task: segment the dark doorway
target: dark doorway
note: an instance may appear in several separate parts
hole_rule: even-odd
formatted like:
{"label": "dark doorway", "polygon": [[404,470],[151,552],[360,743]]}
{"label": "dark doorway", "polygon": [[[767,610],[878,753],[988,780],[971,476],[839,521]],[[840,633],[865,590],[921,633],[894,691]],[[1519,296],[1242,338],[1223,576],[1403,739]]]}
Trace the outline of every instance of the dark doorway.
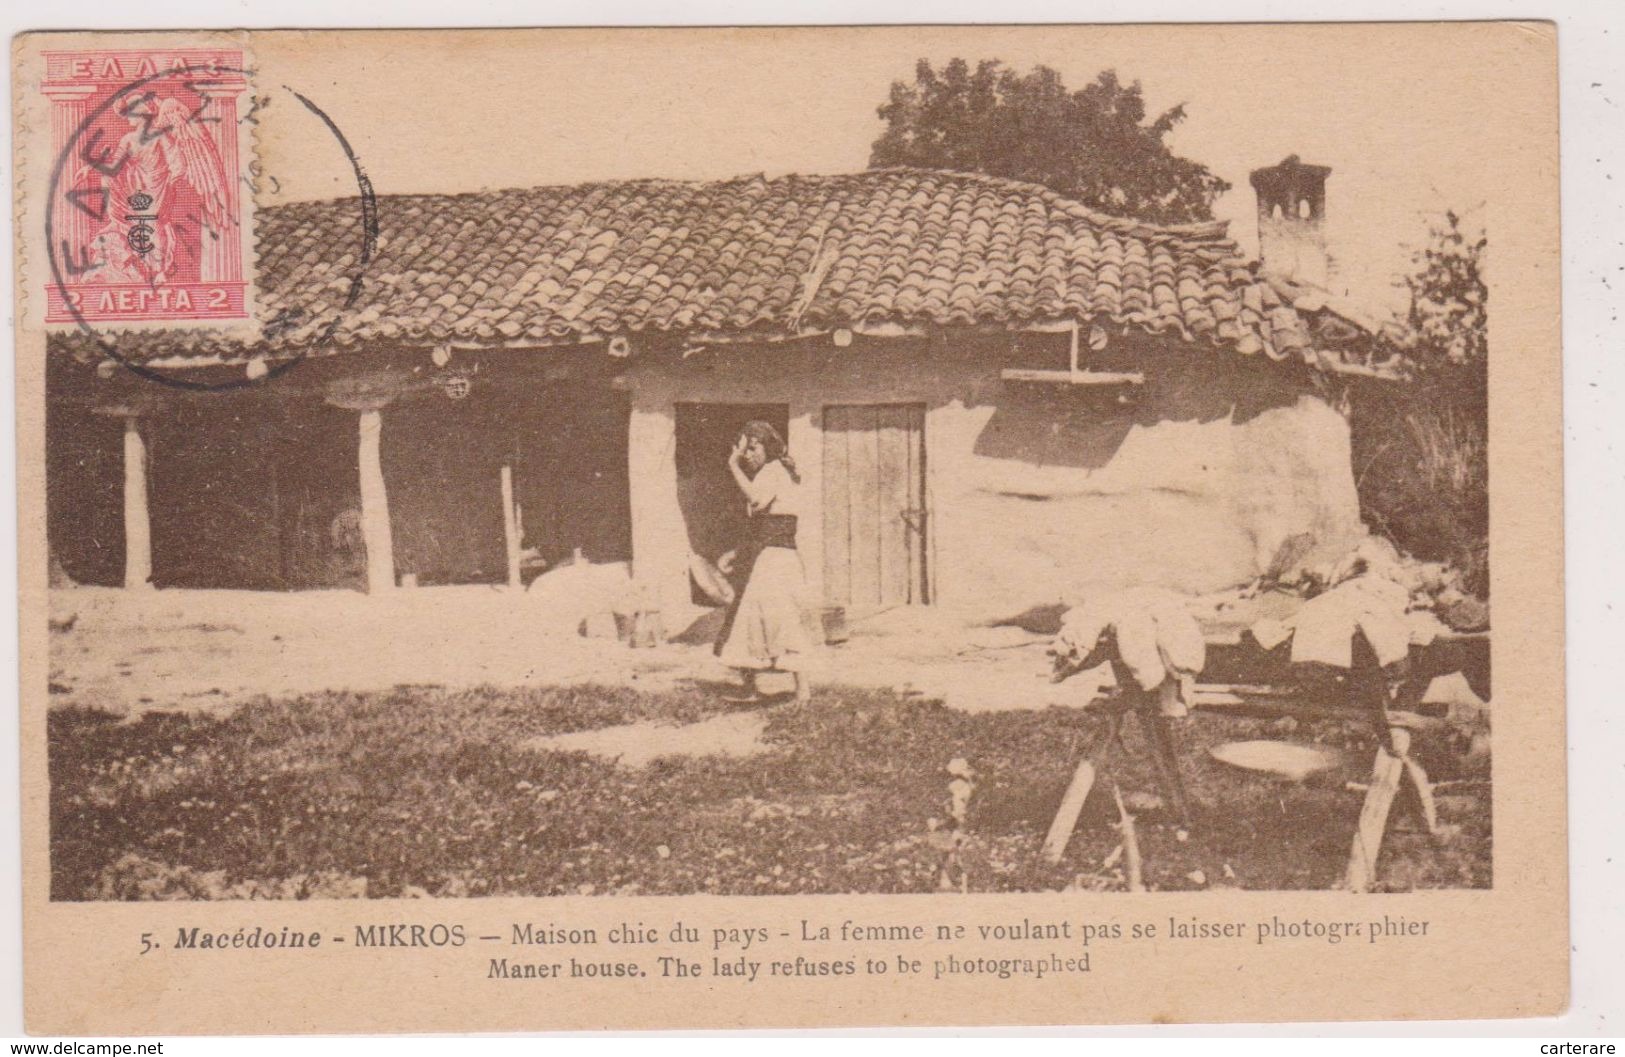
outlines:
{"label": "dark doorway", "polygon": [[152,582],[158,587],[272,589],[282,586],[282,551],[277,529],[279,496],[276,482],[280,434],[261,401],[223,397],[176,404],[143,420],[142,427],[147,441],[151,520]]}
{"label": "dark doorway", "polygon": [[627,395],[594,385],[553,384],[544,386],[489,388],[454,402],[437,395],[402,405],[385,427],[386,463],[398,570],[416,575],[420,584],[504,583],[507,575],[502,483],[503,466],[509,467],[525,578],[576,556],[597,563],[629,560],[631,551],[627,445],[630,405]]}
{"label": "dark doorway", "polygon": [[382,451],[397,572],[423,585],[504,583],[507,569],[499,469],[510,451],[509,425],[503,400],[489,388],[476,388],[467,398],[452,400],[436,391],[397,401],[383,411]]}
{"label": "dark doorway", "polygon": [[627,394],[596,385],[553,385],[539,392],[514,395],[509,412],[514,423],[514,497],[528,572],[572,558],[579,551],[583,559],[596,563],[628,561],[632,557],[628,446],[631,402]]}
{"label": "dark doorway", "polygon": [[746,503],[727,467],[728,454],[743,427],[752,420],[764,420],[787,437],[789,412],[788,404],[720,404],[680,403],[676,405],[676,443],[675,456],[679,502],[685,521],[691,551],[713,562],[724,553],[737,547],[745,537],[747,517]]}
{"label": "dark doorway", "polygon": [[72,580],[79,583],[115,586],[122,584],[124,561],[122,419],[94,413],[86,403],[70,394],[47,402],[46,479],[48,536],[51,555]]}
{"label": "dark doorway", "polygon": [[270,590],[358,586],[364,565],[359,528],[355,414],[314,401],[293,403],[247,397],[220,397],[175,405],[142,421],[148,445],[154,584],[159,587]]}

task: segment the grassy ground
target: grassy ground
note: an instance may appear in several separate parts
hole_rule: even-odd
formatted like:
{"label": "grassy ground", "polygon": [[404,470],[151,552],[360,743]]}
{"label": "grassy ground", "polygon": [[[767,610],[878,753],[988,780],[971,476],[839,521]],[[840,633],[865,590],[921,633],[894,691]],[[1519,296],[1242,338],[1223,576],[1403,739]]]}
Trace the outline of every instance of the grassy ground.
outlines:
{"label": "grassy ground", "polygon": [[[766,725],[767,753],[745,757],[671,757],[633,771],[581,753],[542,752],[523,744],[533,737],[653,718],[690,722],[731,707],[703,690],[654,694],[611,688],[452,691],[404,686],[383,695],[322,694],[253,703],[226,717],[150,713],[133,722],[79,709],[59,709],[50,719],[53,898],[60,899],[379,897],[482,894],[894,892],[934,891],[943,855],[949,760],[963,756],[978,774],[962,856],[971,890],[1121,889],[1121,868],[1102,866],[1118,842],[1110,797],[1092,796],[1063,864],[1045,867],[1036,853],[1084,741],[1102,720],[1072,708],[971,715],[890,694],[821,689],[812,708],[777,707]],[[1224,768],[1199,751],[1220,740],[1283,735],[1265,721],[1201,717],[1192,722],[1189,772],[1199,817],[1190,841],[1179,842],[1167,813],[1144,796],[1157,788],[1138,728],[1127,726],[1128,759],[1115,772],[1137,804],[1148,884],[1160,889],[1232,886],[1265,889],[1329,887],[1341,874],[1360,801],[1343,783],[1364,778],[1372,751],[1368,735],[1333,724],[1305,724],[1289,736],[1347,749],[1348,766],[1305,785],[1283,785]],[[1443,849],[1413,829],[1400,801],[1380,868],[1390,888],[1486,886],[1490,883],[1489,785],[1467,780],[1441,799],[1441,814],[1461,832]],[[1427,761],[1436,779],[1464,777],[1453,755],[1439,747]]]}

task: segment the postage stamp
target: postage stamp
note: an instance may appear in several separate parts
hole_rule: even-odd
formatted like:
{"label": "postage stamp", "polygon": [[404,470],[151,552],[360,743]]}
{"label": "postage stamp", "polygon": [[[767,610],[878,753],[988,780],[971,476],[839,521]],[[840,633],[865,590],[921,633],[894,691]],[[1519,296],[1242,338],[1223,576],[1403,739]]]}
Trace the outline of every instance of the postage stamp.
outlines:
{"label": "postage stamp", "polygon": [[250,89],[242,52],[214,48],[116,49],[48,52],[41,91],[49,101],[52,143],[56,161],[49,206],[51,276],[46,288],[46,323],[107,324],[245,321],[252,313],[248,259],[250,198],[239,178],[245,147],[240,113]]}

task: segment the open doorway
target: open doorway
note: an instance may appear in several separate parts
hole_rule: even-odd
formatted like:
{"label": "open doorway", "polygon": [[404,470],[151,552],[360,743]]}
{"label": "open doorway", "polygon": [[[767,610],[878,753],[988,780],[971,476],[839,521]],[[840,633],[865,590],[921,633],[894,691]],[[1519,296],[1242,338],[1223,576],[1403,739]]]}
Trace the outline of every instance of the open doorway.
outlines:
{"label": "open doorway", "polygon": [[[789,405],[785,404],[745,404],[677,403],[676,408],[676,440],[675,457],[679,504],[684,518],[691,552],[711,563],[743,542],[747,529],[746,503],[731,475],[727,463],[729,453],[742,428],[751,420],[767,421],[784,436],[788,434]],[[697,593],[694,601],[703,603],[709,600]]]}
{"label": "open doorway", "polygon": [[558,384],[528,396],[514,398],[514,499],[526,564],[526,579],[534,572],[580,559],[594,564],[628,562],[632,552],[628,446],[631,399],[624,393],[593,385]]}
{"label": "open doorway", "polygon": [[[548,386],[491,386],[452,402],[435,395],[396,404],[385,415],[384,451],[398,567],[421,584],[503,584],[509,576],[505,518],[512,517],[517,536],[521,582],[562,564],[627,562],[631,551],[627,451],[630,404],[625,394],[593,386],[562,383]],[[509,475],[513,509],[505,514],[503,474]]]}

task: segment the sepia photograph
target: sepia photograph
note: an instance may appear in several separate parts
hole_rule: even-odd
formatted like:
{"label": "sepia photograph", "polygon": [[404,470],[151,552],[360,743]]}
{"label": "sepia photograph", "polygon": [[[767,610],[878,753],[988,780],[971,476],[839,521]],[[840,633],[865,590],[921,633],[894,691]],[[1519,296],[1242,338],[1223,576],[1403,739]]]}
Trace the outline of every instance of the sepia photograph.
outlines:
{"label": "sepia photograph", "polygon": [[[46,372],[51,897],[73,900],[1335,888],[1385,891],[1492,886],[1487,426],[1487,188],[1439,168],[1398,176],[1394,159],[1328,157],[1315,127],[1347,118],[1305,107],[1296,154],[1189,76],[994,47],[920,58],[892,35],[842,91],[843,123],[821,151],[712,157],[701,180],[639,155],[619,178],[557,182],[571,163],[562,149],[524,187],[453,178],[435,192],[397,192],[362,166],[338,193],[297,199],[239,161],[258,114],[304,103],[341,146],[351,117],[295,92],[256,96],[242,49],[49,50],[43,56],[56,166]],[[661,121],[749,79],[724,63],[663,99]],[[1398,179],[1392,232],[1348,189]],[[587,98],[580,121],[634,120]],[[1231,134],[1211,147],[1186,130],[1221,121]],[[404,108],[366,115],[384,131],[414,115]],[[783,114],[741,107],[735,120],[782,124]]]}
{"label": "sepia photograph", "polygon": [[1320,1020],[1549,1015],[1568,996],[1555,33],[1545,22],[26,32],[13,40],[23,864],[30,1031],[399,1032]]}

